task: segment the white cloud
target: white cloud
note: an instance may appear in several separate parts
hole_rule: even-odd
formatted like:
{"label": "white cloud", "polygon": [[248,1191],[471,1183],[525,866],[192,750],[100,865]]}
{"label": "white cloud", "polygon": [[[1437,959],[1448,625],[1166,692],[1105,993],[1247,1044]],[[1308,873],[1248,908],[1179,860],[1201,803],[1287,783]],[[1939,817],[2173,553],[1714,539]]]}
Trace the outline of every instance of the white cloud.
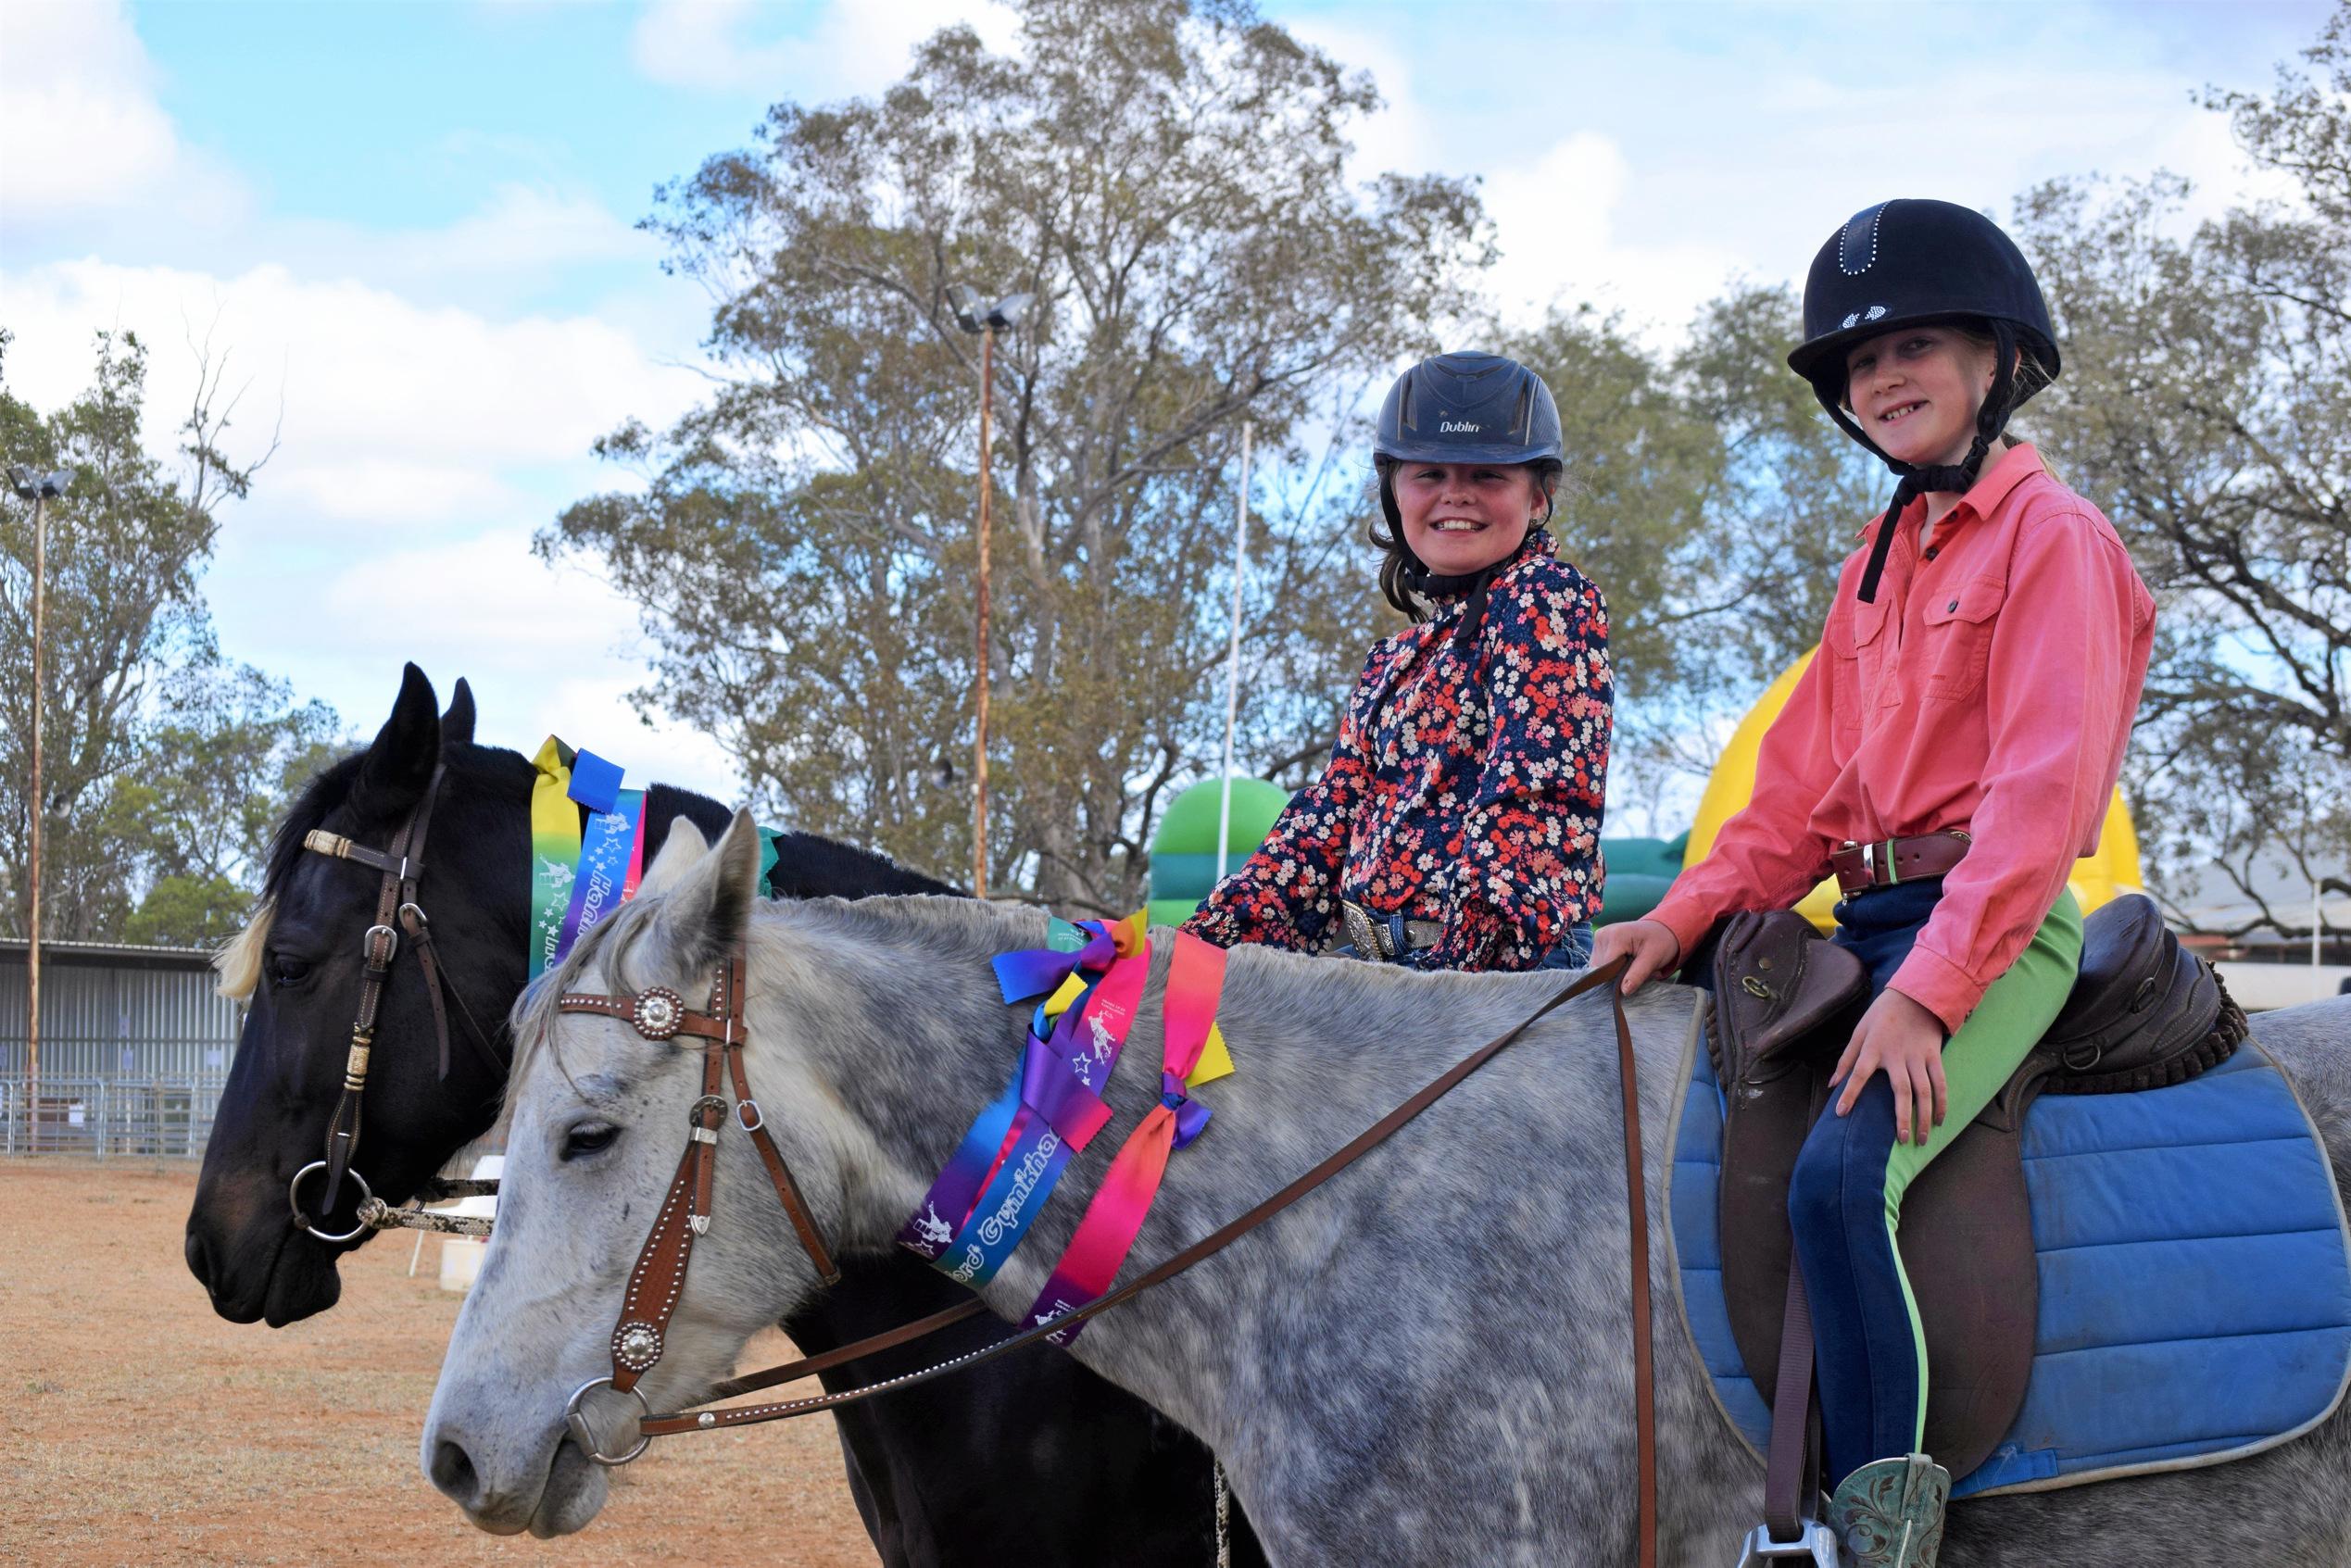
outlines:
{"label": "white cloud", "polygon": [[1714,294],[1740,259],[1735,250],[1695,239],[1656,244],[1629,244],[1617,234],[1617,215],[1633,182],[1631,166],[1613,138],[1579,131],[1551,145],[1531,164],[1502,168],[1488,179],[1485,194],[1502,254],[1487,281],[1506,320],[1524,322],[1539,320],[1553,307],[1590,304],[1623,310],[1635,331],[1679,331],[1695,303]]}
{"label": "white cloud", "polygon": [[588,457],[589,443],[630,415],[666,424],[703,388],[691,371],[660,366],[630,332],[596,318],[540,316],[506,320],[418,303],[358,281],[305,279],[273,264],[231,277],[82,260],[0,274],[0,315],[17,334],[6,366],[10,389],[43,409],[61,406],[87,384],[93,330],[132,327],[152,344],[146,435],[151,450],[168,451],[197,375],[186,334],[227,352],[230,386],[250,383],[228,445],[233,456],[257,454],[282,415],[281,445],[248,501],[230,506],[206,589],[225,652],[291,678],[303,695],[325,698],[360,730],[379,721],[404,660],[416,659],[443,685],[469,675],[484,706],[484,738],[526,749],[549,729],[623,760],[660,758],[661,778],[732,797],[740,786],[717,746],[676,724],[647,731],[628,709],[623,694],[645,678],[635,609],[610,588],[574,568],[557,571],[530,556],[529,537],[570,499],[625,481]]}
{"label": "white cloud", "polygon": [[828,100],[874,93],[904,75],[914,46],[949,25],[970,24],[992,50],[1006,51],[1017,41],[1017,19],[1003,6],[962,0],[899,0],[887,5],[836,0],[803,36],[761,38],[759,23],[790,13],[754,6],[748,0],[657,0],[645,10],[632,34],[632,56],[639,69],[657,82],[676,86],[777,93],[786,87]]}
{"label": "white cloud", "polygon": [[232,180],[185,146],[155,95],[155,69],[120,5],[68,0],[10,0],[6,29],[7,69],[0,77],[0,148],[6,149],[0,192],[12,228],[19,231],[143,199],[161,200],[174,214],[244,203]]}
{"label": "white cloud", "polygon": [[165,268],[126,268],[83,259],[0,276],[0,306],[17,336],[7,366],[9,383],[38,407],[55,408],[87,383],[91,332],[116,324],[137,331],[151,344],[149,443],[164,451],[195,391],[195,362],[182,338],[207,339],[228,359],[228,385],[246,389],[229,446],[233,456],[252,455],[282,419],[280,444],[252,512],[259,519],[326,518],[399,525],[469,522],[511,509],[515,470],[585,462],[589,444],[632,414],[660,426],[690,406],[701,385],[689,370],[660,365],[629,332],[595,318],[534,316],[499,321],[451,307],[426,307],[358,281],[306,281],[273,264],[226,279]]}

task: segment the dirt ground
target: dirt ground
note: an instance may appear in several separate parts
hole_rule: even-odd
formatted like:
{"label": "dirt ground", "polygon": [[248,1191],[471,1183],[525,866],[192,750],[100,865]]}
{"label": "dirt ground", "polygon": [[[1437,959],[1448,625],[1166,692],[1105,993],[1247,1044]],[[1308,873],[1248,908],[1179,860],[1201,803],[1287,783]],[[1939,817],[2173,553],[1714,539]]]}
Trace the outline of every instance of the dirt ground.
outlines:
{"label": "dirt ground", "polygon": [[[556,1542],[476,1532],[419,1474],[416,1446],[459,1297],[437,1288],[439,1237],[427,1237],[414,1279],[408,1277],[411,1238],[380,1239],[345,1261],[343,1299],[333,1311],[279,1331],[220,1321],[182,1261],[182,1231],[195,1183],[195,1164],[44,1159],[0,1162],[0,1318],[14,1347],[0,1394],[0,1562],[58,1568],[127,1564],[589,1564],[660,1562],[823,1568],[876,1562],[847,1490],[830,1417],[666,1441],[618,1475],[605,1512],[585,1533]],[[748,1347],[748,1364],[768,1365],[790,1352],[772,1332]]]}

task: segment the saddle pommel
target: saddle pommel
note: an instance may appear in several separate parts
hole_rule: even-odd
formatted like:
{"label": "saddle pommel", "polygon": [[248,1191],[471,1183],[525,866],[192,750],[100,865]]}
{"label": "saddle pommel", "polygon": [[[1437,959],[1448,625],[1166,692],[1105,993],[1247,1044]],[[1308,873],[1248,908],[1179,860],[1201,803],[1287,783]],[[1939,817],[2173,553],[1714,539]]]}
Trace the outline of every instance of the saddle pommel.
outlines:
{"label": "saddle pommel", "polygon": [[1728,918],[1713,944],[1712,964],[1716,1066],[1726,1084],[1776,1074],[1792,1060],[1842,1048],[1843,1041],[1836,1028],[1868,1001],[1867,978],[1859,960],[1846,948],[1820,940],[1806,920],[1792,910],[1741,912]]}

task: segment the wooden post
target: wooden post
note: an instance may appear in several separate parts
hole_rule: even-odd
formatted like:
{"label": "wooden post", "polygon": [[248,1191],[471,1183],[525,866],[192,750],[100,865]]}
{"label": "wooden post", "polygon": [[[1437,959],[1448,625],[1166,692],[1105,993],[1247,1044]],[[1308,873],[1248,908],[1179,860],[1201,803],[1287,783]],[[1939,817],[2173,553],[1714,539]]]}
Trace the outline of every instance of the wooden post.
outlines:
{"label": "wooden post", "polygon": [[993,324],[983,328],[982,392],[979,432],[980,467],[977,530],[976,652],[974,681],[975,720],[974,807],[974,897],[985,900],[988,895],[987,820],[988,778],[987,748],[989,684],[990,533],[992,374]]}
{"label": "wooden post", "polygon": [[30,809],[30,909],[28,970],[28,1099],[31,1112],[27,1150],[37,1153],[40,1060],[40,1010],[43,782],[45,600],[45,493],[49,487],[45,482],[39,485],[34,499],[35,525],[35,555],[33,579],[31,773]]}

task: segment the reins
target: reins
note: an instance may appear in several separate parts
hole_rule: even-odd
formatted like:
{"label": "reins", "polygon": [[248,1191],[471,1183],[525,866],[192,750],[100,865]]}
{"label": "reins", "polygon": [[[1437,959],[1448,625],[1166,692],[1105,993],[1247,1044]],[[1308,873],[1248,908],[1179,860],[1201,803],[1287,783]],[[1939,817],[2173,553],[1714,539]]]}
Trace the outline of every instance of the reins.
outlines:
{"label": "reins", "polygon": [[[652,1414],[635,1384],[660,1359],[663,1334],[681,1290],[693,1236],[708,1229],[717,1131],[726,1105],[719,1091],[721,1059],[730,1066],[737,1098],[736,1122],[751,1133],[804,1249],[828,1282],[837,1273],[749,1095],[740,1065],[744,955],[739,945],[714,987],[711,1013],[687,1013],[676,993],[659,987],[628,997],[566,993],[557,1003],[562,1011],[592,1011],[627,1020],[650,1039],[692,1034],[705,1038],[704,1096],[691,1108],[688,1148],[631,1275],[613,1340],[613,1371],[575,1389],[564,1411],[571,1434],[589,1459],[601,1465],[624,1464],[643,1452],[653,1437],[795,1418],[922,1384],[1053,1336],[1129,1300],[1213,1256],[1328,1181],[1412,1121],[1559,1007],[1598,987],[1608,987],[1616,1032],[1626,1160],[1634,1373],[1639,1565],[1653,1568],[1656,1560],[1656,1470],[1650,1261],[1636,1061],[1621,994],[1614,985],[1628,963],[1621,958],[1568,984],[1516,1024],[1464,1058],[1339,1149],[1242,1214],[1108,1293],[980,1348],[919,1370],[839,1392],[722,1410]],[[976,1296],[964,1304],[827,1352],[723,1382],[708,1397],[720,1399],[795,1382],[871,1354],[924,1338],[985,1311]],[[623,1454],[607,1456],[580,1406],[587,1394],[607,1384],[638,1400],[638,1442]]]}

